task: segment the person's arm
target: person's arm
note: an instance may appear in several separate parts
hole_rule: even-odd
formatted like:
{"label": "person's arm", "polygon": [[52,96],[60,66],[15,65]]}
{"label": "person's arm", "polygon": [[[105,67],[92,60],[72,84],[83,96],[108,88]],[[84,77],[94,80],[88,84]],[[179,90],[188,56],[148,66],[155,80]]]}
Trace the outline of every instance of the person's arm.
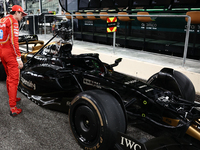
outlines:
{"label": "person's arm", "polygon": [[14,52],[16,55],[16,59],[18,63],[18,67],[19,69],[23,68],[23,63],[21,59],[21,54],[19,48],[19,44],[18,39],[19,33],[18,22],[13,20],[12,21],[10,17],[11,24],[10,27],[10,38],[11,44],[13,48]]}

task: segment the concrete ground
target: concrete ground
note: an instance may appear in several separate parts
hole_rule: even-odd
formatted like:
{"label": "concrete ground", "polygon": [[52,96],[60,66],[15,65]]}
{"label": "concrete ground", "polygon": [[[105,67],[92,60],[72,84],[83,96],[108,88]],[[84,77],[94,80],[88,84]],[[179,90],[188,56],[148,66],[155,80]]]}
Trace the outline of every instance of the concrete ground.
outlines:
{"label": "concrete ground", "polygon": [[23,99],[16,105],[22,109],[22,113],[15,117],[11,117],[9,113],[8,94],[7,96],[6,86],[5,82],[0,81],[0,99],[1,103],[0,108],[0,149],[3,150],[79,150],[81,149],[75,140],[70,130],[70,127],[68,121],[68,116],[65,114],[45,109],[37,105],[28,99],[23,95],[19,91],[17,96]]}

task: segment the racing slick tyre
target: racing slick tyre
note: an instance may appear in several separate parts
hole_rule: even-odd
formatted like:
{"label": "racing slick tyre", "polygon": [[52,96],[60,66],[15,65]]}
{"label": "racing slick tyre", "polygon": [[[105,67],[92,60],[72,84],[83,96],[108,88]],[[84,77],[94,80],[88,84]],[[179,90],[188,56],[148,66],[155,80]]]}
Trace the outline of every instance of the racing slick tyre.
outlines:
{"label": "racing slick tyre", "polygon": [[83,149],[89,149],[108,150],[111,148],[113,148],[116,141],[117,133],[118,131],[124,133],[126,129],[126,123],[125,116],[121,107],[117,100],[110,94],[104,91],[100,90],[93,90],[89,91],[86,91],[79,94],[74,98],[71,104],[69,111],[69,119],[72,132],[78,143]]}
{"label": "racing slick tyre", "polygon": [[4,67],[2,63],[0,61],[0,81],[5,81],[6,79],[6,75]]}
{"label": "racing slick tyre", "polygon": [[191,102],[194,102],[195,98],[195,89],[193,85],[193,84],[189,78],[180,72],[177,71],[169,68],[163,68],[161,71],[153,75],[148,79],[147,84],[153,85],[167,90],[169,91],[173,91],[175,95],[180,97]]}

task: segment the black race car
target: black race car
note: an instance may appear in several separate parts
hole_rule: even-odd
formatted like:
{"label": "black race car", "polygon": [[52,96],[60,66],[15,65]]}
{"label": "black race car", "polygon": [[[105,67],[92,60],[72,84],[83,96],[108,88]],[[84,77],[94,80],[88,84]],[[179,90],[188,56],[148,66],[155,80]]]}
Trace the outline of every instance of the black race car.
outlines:
{"label": "black race car", "polygon": [[[186,76],[179,72],[169,68],[164,68],[159,72],[151,76],[146,83],[141,81],[136,78],[114,71],[113,67],[117,66],[122,59],[118,59],[112,64],[108,64],[101,61],[97,53],[90,53],[77,55],[71,54],[72,45],[69,41],[71,38],[71,30],[62,27],[51,40],[58,35],[63,39],[53,44],[45,45],[35,54],[27,55],[27,58],[30,58],[21,72],[19,90],[37,105],[51,109],[68,113],[71,129],[75,138],[81,147],[86,150],[92,150],[96,149],[103,150],[109,150],[113,148],[118,149],[131,149],[135,150],[156,149],[160,150],[163,149],[193,149],[197,150],[200,146],[200,112],[198,108],[200,104],[195,101],[195,90],[193,84]],[[166,130],[170,133],[170,137],[161,137],[153,139],[144,143],[139,142],[132,138],[126,135],[127,123],[137,123],[139,120],[146,123]]]}

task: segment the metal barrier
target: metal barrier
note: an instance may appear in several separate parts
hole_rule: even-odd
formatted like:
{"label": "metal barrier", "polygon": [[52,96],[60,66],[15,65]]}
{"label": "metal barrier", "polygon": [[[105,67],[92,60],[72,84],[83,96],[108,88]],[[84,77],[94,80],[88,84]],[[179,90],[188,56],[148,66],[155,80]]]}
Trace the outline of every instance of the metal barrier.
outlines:
{"label": "metal barrier", "polygon": [[[191,21],[191,17],[187,15],[126,15],[110,14],[106,15],[94,14],[89,15],[85,14],[78,15],[76,14],[72,14],[70,15],[44,15],[44,21],[45,33],[46,35],[46,19],[45,17],[48,16],[71,16],[72,28],[72,32],[73,30],[73,17],[76,16],[97,16],[101,17],[99,16],[115,17],[119,16],[126,17],[124,16],[135,17],[158,17],[171,18],[169,17],[178,18],[188,18],[186,33],[184,48],[183,60],[182,64],[183,68],[186,62],[187,53],[188,49],[189,37]],[[115,46],[116,34],[114,31],[113,38],[113,51],[115,51]],[[73,38],[72,41],[75,39],[72,37]]]}

